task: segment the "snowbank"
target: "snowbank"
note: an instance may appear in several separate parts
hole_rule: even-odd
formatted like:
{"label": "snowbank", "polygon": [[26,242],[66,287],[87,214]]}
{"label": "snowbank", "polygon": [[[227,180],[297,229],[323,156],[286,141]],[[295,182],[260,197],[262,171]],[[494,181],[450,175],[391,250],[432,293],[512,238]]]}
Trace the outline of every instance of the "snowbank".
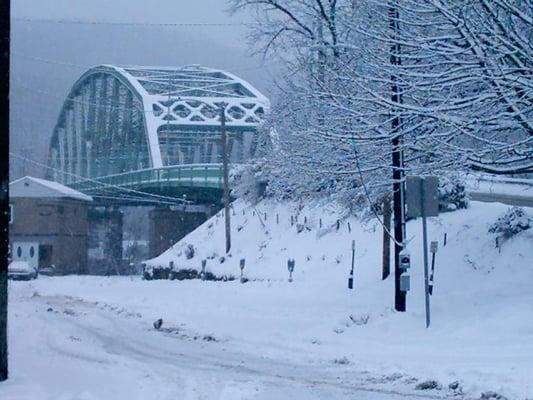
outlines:
{"label": "snowbank", "polygon": [[[533,233],[531,229],[519,234],[498,248],[487,228],[509,208],[503,205],[472,202],[470,208],[429,219],[429,237],[439,242],[436,265],[434,294],[431,300],[432,325],[428,331],[424,326],[423,278],[420,220],[409,222],[407,228],[413,265],[411,272],[411,291],[408,296],[408,310],[405,314],[393,312],[393,278],[381,282],[381,254],[382,230],[376,219],[364,224],[352,217],[348,218],[336,207],[286,205],[264,202],[255,207],[236,201],[232,218],[232,248],[230,256],[224,256],[224,219],[220,212],[162,255],[148,262],[151,266],[168,265],[171,260],[177,268],[201,269],[201,259],[207,259],[207,269],[214,274],[240,276],[239,259],[246,258],[245,277],[253,281],[242,285],[237,282],[216,284],[218,292],[203,298],[199,287],[215,283],[190,283],[195,289],[191,292],[179,285],[180,300],[192,294],[199,306],[193,319],[199,328],[262,343],[276,343],[303,350],[311,348],[331,356],[346,357],[354,364],[379,371],[401,372],[423,379],[436,379],[445,384],[458,379],[471,394],[488,388],[515,396],[533,395],[533,290]],[[347,281],[350,268],[352,239],[356,244],[355,291],[347,290]],[[288,283],[287,258],[296,259],[293,284]],[[187,259],[185,249],[189,244],[195,247],[194,257]],[[442,246],[445,232],[448,245]],[[211,314],[218,309],[216,318]]]}

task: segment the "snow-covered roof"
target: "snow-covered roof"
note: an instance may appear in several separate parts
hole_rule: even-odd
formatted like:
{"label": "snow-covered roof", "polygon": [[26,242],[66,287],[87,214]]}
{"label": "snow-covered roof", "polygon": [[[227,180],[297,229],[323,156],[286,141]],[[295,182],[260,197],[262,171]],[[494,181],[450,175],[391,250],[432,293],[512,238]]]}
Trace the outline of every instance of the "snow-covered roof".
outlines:
{"label": "snow-covered roof", "polygon": [[9,187],[10,197],[15,198],[26,197],[39,198],[37,197],[58,198],[68,198],[85,201],[93,201],[92,197],[84,194],[71,188],[65,186],[59,183],[29,176],[25,176],[10,183]]}

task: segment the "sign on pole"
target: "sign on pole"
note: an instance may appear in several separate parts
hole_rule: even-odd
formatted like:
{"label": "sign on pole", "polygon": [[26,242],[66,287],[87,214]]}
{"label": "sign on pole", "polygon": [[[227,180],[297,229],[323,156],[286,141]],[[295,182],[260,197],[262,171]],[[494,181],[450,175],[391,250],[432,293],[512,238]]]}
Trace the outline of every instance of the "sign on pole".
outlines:
{"label": "sign on pole", "polygon": [[424,272],[425,296],[426,327],[430,327],[430,298],[429,279],[428,256],[427,229],[427,223],[426,218],[429,216],[438,216],[438,178],[434,176],[421,177],[419,176],[408,176],[406,179],[406,196],[407,216],[415,218],[422,216],[423,238]]}
{"label": "sign on pole", "polygon": [[[408,218],[416,218],[422,216],[422,205],[424,208],[425,216],[427,217],[438,216],[438,178],[434,176],[421,177],[417,176],[407,176],[406,179],[406,214]],[[422,180],[424,191],[424,201],[422,202],[420,186]]]}

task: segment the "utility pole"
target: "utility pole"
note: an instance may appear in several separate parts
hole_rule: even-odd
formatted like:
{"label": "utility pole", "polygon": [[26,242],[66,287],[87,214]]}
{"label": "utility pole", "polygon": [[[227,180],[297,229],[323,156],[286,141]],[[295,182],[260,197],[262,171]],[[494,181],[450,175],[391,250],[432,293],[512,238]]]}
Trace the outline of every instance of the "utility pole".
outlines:
{"label": "utility pole", "polygon": [[220,107],[221,135],[222,145],[223,171],[223,196],[225,219],[225,235],[226,253],[229,253],[231,246],[230,215],[230,210],[229,205],[230,201],[229,192],[229,179],[228,156],[227,149],[226,120],[225,111],[227,104],[221,102]]}
{"label": "utility pole", "polygon": [[10,52],[9,40],[10,36],[10,2],[5,0],[0,7],[0,19],[4,21],[3,28],[0,34],[0,74],[3,78],[0,82],[0,183],[0,228],[2,231],[0,242],[0,382],[8,379],[8,347],[7,338],[8,334],[7,330],[8,316],[8,284],[7,280],[8,272],[8,249],[9,241],[8,237],[9,219],[9,104],[8,96],[9,92],[9,66],[10,60],[9,56]]}
{"label": "utility pole", "polygon": [[165,140],[166,144],[166,165],[169,166],[170,164],[170,129],[169,131],[170,125],[170,117],[171,95],[171,80],[170,73],[169,71],[168,84],[168,89],[167,110],[167,115],[166,136]]}
{"label": "utility pole", "polygon": [[[392,142],[392,152],[393,204],[394,226],[394,237],[395,241],[394,250],[395,274],[395,307],[396,311],[404,312],[406,309],[406,292],[400,290],[400,276],[402,272],[400,266],[400,252],[402,251],[405,234],[404,217],[404,178],[403,151],[401,145],[401,135],[399,132],[401,122],[398,109],[396,108],[394,117],[391,124]],[[393,0],[389,0],[389,26],[393,40],[391,48],[390,64],[393,68],[401,63],[401,50],[399,42],[399,11]],[[398,82],[398,78],[394,71],[391,77],[392,102],[398,104],[402,104],[402,96]]]}

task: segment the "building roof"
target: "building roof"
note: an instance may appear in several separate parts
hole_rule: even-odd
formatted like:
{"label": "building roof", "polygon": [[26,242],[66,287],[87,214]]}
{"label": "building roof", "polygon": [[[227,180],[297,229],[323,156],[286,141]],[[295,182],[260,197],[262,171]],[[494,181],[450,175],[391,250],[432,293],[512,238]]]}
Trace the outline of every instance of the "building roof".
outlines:
{"label": "building roof", "polygon": [[93,201],[92,197],[56,182],[28,176],[26,176],[9,183],[10,197],[14,198],[27,197],[39,198],[41,197],[50,198],[67,198],[85,201]]}

